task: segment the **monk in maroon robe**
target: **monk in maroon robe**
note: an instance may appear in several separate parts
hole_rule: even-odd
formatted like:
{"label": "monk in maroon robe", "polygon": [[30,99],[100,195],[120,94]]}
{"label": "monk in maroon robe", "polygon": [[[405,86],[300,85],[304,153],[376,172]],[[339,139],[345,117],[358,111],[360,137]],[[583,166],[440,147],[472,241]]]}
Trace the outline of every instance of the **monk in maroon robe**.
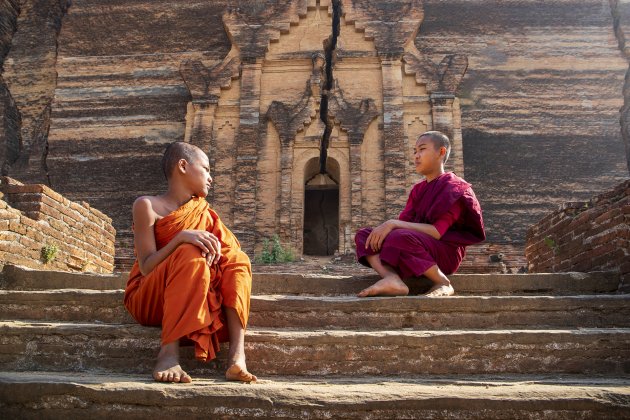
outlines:
{"label": "monk in maroon robe", "polygon": [[355,237],[357,257],[359,262],[374,269],[383,278],[359,293],[360,297],[383,295],[394,296],[409,294],[409,290],[402,278],[425,276],[434,284],[425,295],[431,297],[453,295],[454,291],[447,276],[456,271],[465,255],[465,247],[483,241],[485,235],[481,209],[470,184],[452,173],[444,171],[444,164],[449,157],[451,146],[447,136],[437,131],[430,131],[421,135],[416,142],[414,157],[417,172],[426,178],[414,186],[410,194],[405,208],[397,219],[389,220],[375,228],[365,228],[358,231]]}

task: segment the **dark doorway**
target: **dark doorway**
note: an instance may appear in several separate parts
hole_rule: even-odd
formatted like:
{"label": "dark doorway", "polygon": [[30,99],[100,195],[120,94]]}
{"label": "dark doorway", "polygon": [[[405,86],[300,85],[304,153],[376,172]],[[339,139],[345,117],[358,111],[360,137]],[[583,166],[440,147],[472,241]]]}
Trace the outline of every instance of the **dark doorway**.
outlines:
{"label": "dark doorway", "polygon": [[319,185],[309,185],[305,185],[303,247],[303,253],[307,255],[333,255],[338,248],[339,242],[339,186],[335,184]]}

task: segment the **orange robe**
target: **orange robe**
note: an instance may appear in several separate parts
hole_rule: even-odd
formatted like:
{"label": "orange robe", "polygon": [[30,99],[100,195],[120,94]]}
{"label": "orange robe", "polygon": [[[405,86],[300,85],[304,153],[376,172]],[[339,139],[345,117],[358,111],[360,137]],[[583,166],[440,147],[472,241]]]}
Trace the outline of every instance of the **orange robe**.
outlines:
{"label": "orange robe", "polygon": [[196,358],[203,361],[213,360],[219,350],[219,343],[229,340],[223,307],[235,308],[245,329],[249,314],[252,276],[249,258],[241,249],[237,239],[203,198],[193,197],[190,201],[155,223],[154,230],[157,249],[164,247],[182,230],[205,230],[214,234],[222,244],[221,252],[222,256],[218,264],[210,268],[198,247],[191,244],[181,244],[146,276],[141,275],[137,260],[132,268],[125,291],[124,302],[127,309],[140,324],[148,326],[162,326],[162,345],[183,338],[194,342]]}

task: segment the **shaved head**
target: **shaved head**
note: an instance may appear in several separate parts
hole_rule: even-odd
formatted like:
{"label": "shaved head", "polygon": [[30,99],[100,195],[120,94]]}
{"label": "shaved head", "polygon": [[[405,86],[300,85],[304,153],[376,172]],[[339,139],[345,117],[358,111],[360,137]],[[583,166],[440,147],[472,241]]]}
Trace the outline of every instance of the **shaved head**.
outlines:
{"label": "shaved head", "polygon": [[189,143],[179,141],[169,144],[166,148],[162,160],[162,170],[167,180],[171,179],[172,172],[182,158],[191,164],[196,161],[200,152],[203,153],[201,149]]}
{"label": "shaved head", "polygon": [[424,139],[429,139],[433,144],[437,151],[439,149],[442,147],[445,147],[446,153],[442,162],[446,163],[450,155],[451,147],[450,141],[448,137],[444,134],[438,131],[427,131],[419,136],[417,140]]}

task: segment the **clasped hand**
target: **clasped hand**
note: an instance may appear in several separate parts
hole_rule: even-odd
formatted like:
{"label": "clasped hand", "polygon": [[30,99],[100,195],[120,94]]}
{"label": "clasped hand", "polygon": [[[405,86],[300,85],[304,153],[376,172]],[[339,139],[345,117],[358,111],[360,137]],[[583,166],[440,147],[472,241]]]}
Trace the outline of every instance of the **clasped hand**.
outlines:
{"label": "clasped hand", "polygon": [[390,220],[383,223],[372,230],[367,239],[365,245],[365,249],[371,248],[375,252],[380,251],[382,244],[387,236],[394,228],[393,221]]}
{"label": "clasped hand", "polygon": [[205,230],[184,230],[179,233],[181,243],[190,243],[200,248],[202,256],[205,258],[209,266],[216,264],[220,261],[221,255],[221,243],[215,235]]}

